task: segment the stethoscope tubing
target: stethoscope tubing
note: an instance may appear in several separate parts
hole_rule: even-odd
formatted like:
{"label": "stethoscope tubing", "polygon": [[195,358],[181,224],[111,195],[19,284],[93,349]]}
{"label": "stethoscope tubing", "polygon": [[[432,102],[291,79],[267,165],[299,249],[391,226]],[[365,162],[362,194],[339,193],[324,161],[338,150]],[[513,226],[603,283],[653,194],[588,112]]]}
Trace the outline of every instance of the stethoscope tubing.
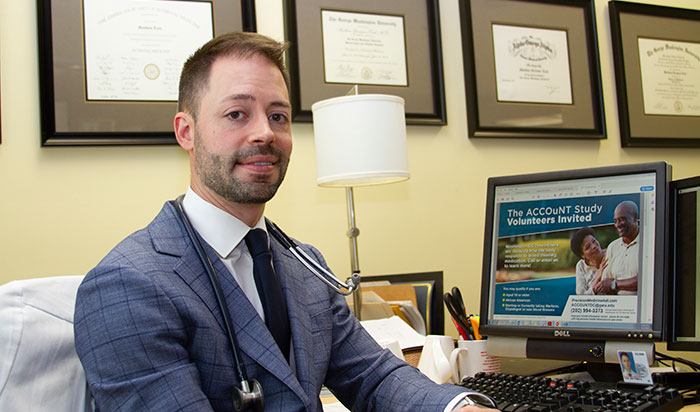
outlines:
{"label": "stethoscope tubing", "polygon": [[237,350],[238,344],[232,323],[229,311],[227,310],[228,306],[219,281],[218,276],[210,260],[206,254],[182,206],[183,194],[175,200],[175,208],[196,251],[206,271],[213,288],[224,322],[228,338],[232,348],[232,359],[241,385],[244,386],[247,381],[247,375]]}
{"label": "stethoscope tubing", "polygon": [[[359,275],[353,274],[352,278],[348,279],[347,283],[344,283],[333,274],[312,258],[288,236],[273,222],[267,220],[269,232],[281,245],[292,253],[296,258],[300,262],[313,274],[336,292],[344,296],[351,295],[359,284]],[[323,276],[319,271],[323,273],[326,277]]]}

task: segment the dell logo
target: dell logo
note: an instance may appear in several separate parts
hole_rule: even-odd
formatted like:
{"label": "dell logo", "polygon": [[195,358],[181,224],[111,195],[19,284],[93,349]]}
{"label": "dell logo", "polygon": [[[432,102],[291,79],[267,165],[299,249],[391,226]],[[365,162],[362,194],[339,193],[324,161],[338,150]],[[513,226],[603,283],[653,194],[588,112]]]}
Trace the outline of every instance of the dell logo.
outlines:
{"label": "dell logo", "polygon": [[554,331],[554,336],[557,337],[570,337],[570,332],[566,330],[561,331],[557,330]]}

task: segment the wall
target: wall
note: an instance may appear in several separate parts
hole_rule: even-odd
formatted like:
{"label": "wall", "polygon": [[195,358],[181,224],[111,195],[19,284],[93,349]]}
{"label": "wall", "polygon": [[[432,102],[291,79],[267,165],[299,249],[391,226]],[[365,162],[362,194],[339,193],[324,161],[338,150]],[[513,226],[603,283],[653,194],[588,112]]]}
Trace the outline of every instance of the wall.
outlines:
{"label": "wall", "polygon": [[[485,183],[488,176],[664,160],[672,165],[674,178],[700,175],[700,149],[623,149],[620,145],[607,1],[596,0],[598,32],[608,138],[600,141],[488,139],[468,140],[458,5],[455,0],[440,0],[444,71],[448,126],[412,126],[408,127],[409,161],[412,179],[405,183],[355,189],[357,222],[359,229],[360,266],[364,275],[444,270],[446,285],[461,287],[470,312],[478,310],[484,218]],[[0,0],[0,34],[2,109],[2,143],[0,147],[0,284],[16,279],[85,273],[122,238],[150,221],[165,200],[173,198],[186,190],[189,177],[187,157],[177,146],[40,148],[37,52],[36,1]],[[344,189],[319,189],[315,184],[315,164],[311,125],[296,123],[293,127],[295,149],[287,180],[267,210],[268,216],[295,237],[318,246],[324,252],[330,266],[343,278],[350,269]],[[281,39],[281,0],[257,0],[259,31]],[[700,9],[699,0],[665,0],[652,3]]]}

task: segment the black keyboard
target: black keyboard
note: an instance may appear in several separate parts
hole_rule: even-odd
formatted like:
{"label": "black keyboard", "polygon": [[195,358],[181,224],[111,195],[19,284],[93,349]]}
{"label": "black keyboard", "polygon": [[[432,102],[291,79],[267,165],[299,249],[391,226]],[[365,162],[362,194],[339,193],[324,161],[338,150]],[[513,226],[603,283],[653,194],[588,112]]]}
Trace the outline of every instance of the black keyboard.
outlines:
{"label": "black keyboard", "polygon": [[498,373],[479,373],[475,376],[463,379],[458,385],[483,393],[494,400],[499,410],[507,412],[605,412],[610,411],[633,412],[673,412],[683,407],[683,400],[677,389],[653,385],[632,385],[559,379]]}

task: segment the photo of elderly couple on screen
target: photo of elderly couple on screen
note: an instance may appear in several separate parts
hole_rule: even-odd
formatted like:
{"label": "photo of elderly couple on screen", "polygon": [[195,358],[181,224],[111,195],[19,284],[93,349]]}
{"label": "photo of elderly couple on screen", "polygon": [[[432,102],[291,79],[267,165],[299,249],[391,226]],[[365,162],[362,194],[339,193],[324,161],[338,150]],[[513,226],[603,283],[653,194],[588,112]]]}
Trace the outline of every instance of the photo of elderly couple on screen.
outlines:
{"label": "photo of elderly couple on screen", "polygon": [[564,326],[565,322],[579,319],[622,322],[635,320],[641,263],[640,248],[643,242],[640,207],[645,198],[643,192],[553,199],[504,202],[499,205],[496,273],[494,286],[499,301],[494,308],[494,313],[504,315],[531,315],[543,321],[553,321],[553,326]]}

